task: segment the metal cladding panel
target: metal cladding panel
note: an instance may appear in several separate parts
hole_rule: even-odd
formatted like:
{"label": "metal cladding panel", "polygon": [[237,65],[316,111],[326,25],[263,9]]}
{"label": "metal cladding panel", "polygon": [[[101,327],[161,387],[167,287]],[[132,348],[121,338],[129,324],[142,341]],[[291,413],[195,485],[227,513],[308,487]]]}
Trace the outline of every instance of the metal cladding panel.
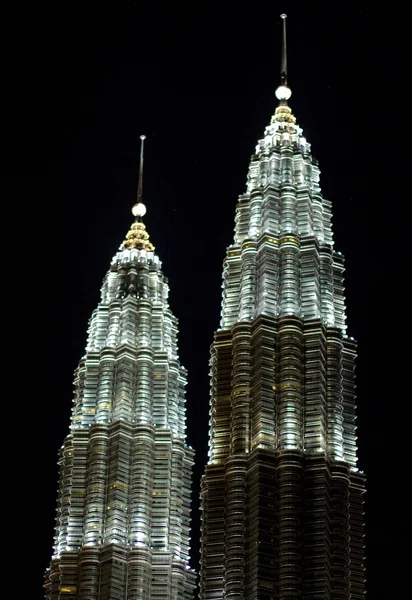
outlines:
{"label": "metal cladding panel", "polygon": [[208,465],[202,481],[202,541],[200,598],[288,599],[329,600],[336,598],[362,598],[365,592],[364,582],[363,507],[364,477],[350,470],[346,464],[328,459],[326,454],[306,454],[298,450],[277,452],[272,449],[257,448],[249,453],[239,453],[228,458],[224,464]]}

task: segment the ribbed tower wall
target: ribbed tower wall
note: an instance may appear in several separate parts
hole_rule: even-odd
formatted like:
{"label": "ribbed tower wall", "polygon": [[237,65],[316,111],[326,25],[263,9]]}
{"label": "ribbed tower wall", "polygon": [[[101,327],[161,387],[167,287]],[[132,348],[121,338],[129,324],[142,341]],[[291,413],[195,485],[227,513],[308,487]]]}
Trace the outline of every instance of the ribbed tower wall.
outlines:
{"label": "ribbed tower wall", "polygon": [[266,600],[340,600],[363,597],[365,592],[363,557],[363,508],[364,476],[357,466],[354,363],[356,356],[356,342],[346,334],[343,255],[334,249],[330,202],[323,198],[319,183],[320,169],[287,104],[282,101],[250,161],[246,192],[240,196],[236,210],[234,242],[228,248],[223,267],[222,320],[211,349],[211,394],[209,460],[202,483],[201,599]]}
{"label": "ribbed tower wall", "polygon": [[60,470],[54,554],[45,575],[46,600],[124,600],[128,599],[181,600],[193,598],[196,576],[189,566],[191,479],[194,451],[185,444],[186,426],[185,389],[187,374],[180,364],[177,351],[177,322],[168,305],[168,284],[162,273],[160,261],[153,251],[140,247],[128,249],[124,244],[114,258],[101,290],[101,300],[90,321],[85,355],[81,360],[75,374],[75,388],[70,431],[59,453]]}

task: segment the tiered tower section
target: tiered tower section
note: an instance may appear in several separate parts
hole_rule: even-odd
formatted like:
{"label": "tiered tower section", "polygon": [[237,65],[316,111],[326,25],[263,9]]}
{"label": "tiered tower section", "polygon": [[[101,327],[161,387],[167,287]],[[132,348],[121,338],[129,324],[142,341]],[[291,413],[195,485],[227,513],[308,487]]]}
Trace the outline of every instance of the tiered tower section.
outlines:
{"label": "tiered tower section", "polygon": [[319,184],[319,168],[287,102],[291,94],[286,81],[286,56],[280,85],[276,94],[280,102],[250,162],[246,193],[240,196],[236,212],[234,242],[228,248],[223,270],[222,319],[211,350],[210,454],[202,484],[201,600],[360,600],[365,594],[364,570],[363,517],[364,476],[357,466],[354,365],[357,345],[346,333],[343,256],[334,249],[330,202],[323,198]]}
{"label": "tiered tower section", "polygon": [[114,258],[101,288],[101,301],[91,317],[86,352],[75,374],[75,392],[70,431],[61,449],[59,458],[60,472],[54,553],[45,577],[46,600],[144,600],[192,600],[196,578],[189,566],[189,542],[191,475],[194,452],[185,443],[186,414],[185,399],[186,372],[179,362],[177,344],[177,322],[168,305],[168,285],[141,218],[147,210],[140,202],[132,209],[136,219]]}

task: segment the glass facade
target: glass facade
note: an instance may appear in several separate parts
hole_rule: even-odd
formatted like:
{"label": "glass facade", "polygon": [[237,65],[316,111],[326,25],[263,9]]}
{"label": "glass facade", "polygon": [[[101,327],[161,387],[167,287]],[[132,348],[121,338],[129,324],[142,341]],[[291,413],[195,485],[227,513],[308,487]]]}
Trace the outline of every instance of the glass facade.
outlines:
{"label": "glass facade", "polygon": [[196,575],[189,567],[189,550],[191,483],[194,451],[185,444],[186,404],[185,398],[186,372],[179,362],[177,343],[178,324],[168,305],[168,285],[144,225],[138,215],[114,259],[102,285],[100,302],[90,319],[86,351],[75,373],[75,389],[70,430],[59,453],[60,470],[54,552],[45,576],[46,600],[123,600],[129,599],[161,600],[193,599]]}
{"label": "glass facade", "polygon": [[287,600],[345,600],[365,597],[363,526],[364,475],[357,467],[354,366],[357,343],[347,335],[343,276],[345,259],[334,247],[330,202],[323,197],[319,183],[319,167],[286,100],[291,96],[284,76],[276,97],[281,100],[250,161],[246,192],[239,197],[235,218],[235,234],[224,261],[221,323],[211,350],[211,390],[209,458],[202,484],[201,600]]}

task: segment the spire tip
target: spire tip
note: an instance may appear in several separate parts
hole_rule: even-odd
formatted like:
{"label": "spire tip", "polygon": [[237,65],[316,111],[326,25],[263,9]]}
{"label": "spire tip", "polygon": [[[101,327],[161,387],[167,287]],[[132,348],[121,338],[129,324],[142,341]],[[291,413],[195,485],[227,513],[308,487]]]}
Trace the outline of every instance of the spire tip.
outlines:
{"label": "spire tip", "polygon": [[283,13],[279,16],[283,19],[286,19],[287,17],[288,16],[284,13]]}
{"label": "spire tip", "polygon": [[141,135],[140,138],[141,140],[145,140],[146,139],[146,135]]}

